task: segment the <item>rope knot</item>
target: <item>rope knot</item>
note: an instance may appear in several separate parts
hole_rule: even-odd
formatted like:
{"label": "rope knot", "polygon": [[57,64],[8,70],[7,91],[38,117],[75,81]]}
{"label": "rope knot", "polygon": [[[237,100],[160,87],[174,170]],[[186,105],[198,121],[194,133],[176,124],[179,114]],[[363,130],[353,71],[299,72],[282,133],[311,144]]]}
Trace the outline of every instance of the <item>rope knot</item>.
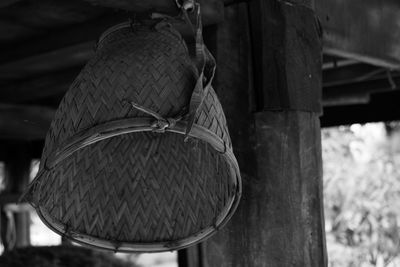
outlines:
{"label": "rope knot", "polygon": [[195,6],[195,0],[186,0],[182,1],[178,0],[175,0],[176,4],[178,8],[183,9],[190,12],[194,10]]}
{"label": "rope knot", "polygon": [[176,118],[178,119],[172,118],[168,118],[164,119],[164,118],[161,120],[157,119],[151,126],[152,127],[154,132],[163,133],[164,133],[167,128],[173,128],[180,119],[181,121],[181,118]]}
{"label": "rope knot", "polygon": [[163,133],[165,132],[167,128],[173,128],[179,120],[180,121],[183,117],[184,116],[180,115],[179,115],[175,118],[164,118],[159,114],[147,108],[137,104],[138,103],[131,102],[129,103],[133,106],[132,107],[149,115],[150,115],[156,119],[154,123],[151,124],[151,128],[153,128],[153,132]]}

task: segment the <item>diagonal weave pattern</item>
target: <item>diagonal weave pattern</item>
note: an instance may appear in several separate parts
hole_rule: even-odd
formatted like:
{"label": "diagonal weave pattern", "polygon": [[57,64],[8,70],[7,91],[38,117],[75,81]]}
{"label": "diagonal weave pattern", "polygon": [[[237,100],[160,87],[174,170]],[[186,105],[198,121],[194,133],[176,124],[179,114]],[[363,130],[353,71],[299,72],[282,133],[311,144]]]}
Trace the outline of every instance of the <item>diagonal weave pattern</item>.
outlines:
{"label": "diagonal weave pattern", "polygon": [[[237,189],[231,171],[233,167],[225,157],[203,141],[183,143],[183,135],[172,133],[156,133],[146,132],[125,134],[101,141],[77,151],[50,170],[44,170],[46,160],[57,147],[78,133],[100,124],[125,118],[150,117],[132,107],[128,102],[132,101],[150,109],[164,117],[174,117],[189,105],[190,97],[198,75],[188,53],[186,45],[179,34],[168,26],[156,27],[143,25],[132,28],[123,28],[108,35],[101,41],[95,55],[82,70],[62,100],[47,136],[40,167],[43,172],[31,194],[31,201],[35,207],[46,211],[55,223],[65,226],[69,231],[91,236],[117,244],[121,242],[136,243],[174,242],[200,233],[208,227],[214,226],[222,213],[226,212],[228,204],[236,197]],[[202,126],[219,136],[230,149],[231,144],[222,108],[212,87],[197,114],[195,124]]]}
{"label": "diagonal weave pattern", "polygon": [[[221,155],[210,149],[208,144],[200,142],[197,147],[183,142],[183,137],[176,134],[139,133],[123,135],[102,141],[78,151],[74,157],[69,157],[52,173],[46,176],[41,184],[42,206],[50,207],[48,211],[52,217],[57,218],[77,231],[101,238],[129,242],[164,242],[189,236],[215,223],[215,219],[221,212],[234,192],[234,189],[228,178],[229,167]],[[53,177],[64,177],[67,179],[53,179]],[[62,195],[58,194],[60,189],[64,190]],[[210,168],[213,164],[217,168]]]}

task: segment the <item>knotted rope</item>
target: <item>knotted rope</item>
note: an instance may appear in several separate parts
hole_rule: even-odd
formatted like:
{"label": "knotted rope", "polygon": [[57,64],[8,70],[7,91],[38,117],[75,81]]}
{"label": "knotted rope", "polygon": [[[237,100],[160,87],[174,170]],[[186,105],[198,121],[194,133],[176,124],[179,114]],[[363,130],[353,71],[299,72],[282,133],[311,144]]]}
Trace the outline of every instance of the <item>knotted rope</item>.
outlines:
{"label": "knotted rope", "polygon": [[[194,49],[189,49],[189,51],[195,50],[194,61],[198,75],[190,100],[187,112],[180,112],[183,113],[187,113],[174,118],[165,118],[153,111],[145,107],[133,102],[129,102],[134,108],[150,115],[157,119],[157,122],[153,124],[154,131],[159,132],[165,132],[165,128],[170,128],[174,126],[176,122],[185,118],[188,124],[185,133],[185,141],[187,141],[193,126],[198,111],[201,107],[212,83],[215,73],[216,66],[215,59],[205,45],[203,41],[201,11],[200,4],[193,0],[186,0],[181,3],[179,0],[174,0],[181,11],[181,16],[191,29],[195,40],[195,45]],[[155,18],[162,18],[166,20],[175,20],[172,17],[160,14],[156,14]],[[195,14],[196,21],[194,26],[190,18],[189,12]]]}

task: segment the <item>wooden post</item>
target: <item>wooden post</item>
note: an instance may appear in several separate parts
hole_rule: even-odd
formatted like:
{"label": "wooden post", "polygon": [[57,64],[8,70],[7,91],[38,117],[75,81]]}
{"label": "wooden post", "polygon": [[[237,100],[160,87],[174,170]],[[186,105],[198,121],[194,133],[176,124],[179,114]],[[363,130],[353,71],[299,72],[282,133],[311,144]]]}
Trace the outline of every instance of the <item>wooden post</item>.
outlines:
{"label": "wooden post", "polygon": [[237,211],[230,222],[215,236],[204,243],[206,267],[293,267],[322,267],[327,265],[325,242],[322,188],[322,167],[319,116],[321,112],[321,45],[319,28],[309,1],[254,0],[248,3],[234,4],[225,9],[225,22],[216,29],[214,51],[218,65],[216,88],[226,114],[234,147],[234,151],[238,159],[243,179],[243,190],[242,199]]}
{"label": "wooden post", "polygon": [[178,266],[181,267],[203,267],[204,265],[203,258],[204,260],[204,247],[199,244],[194,246],[184,249],[178,251]]}
{"label": "wooden post", "polygon": [[[8,146],[8,156],[5,160],[5,176],[7,185],[6,192],[12,194],[21,195],[25,189],[29,182],[30,169],[31,163],[31,156],[28,149],[27,150],[27,145],[22,144],[18,144],[12,145]],[[24,212],[14,213],[13,215],[15,224],[16,240],[15,247],[22,247],[30,245],[30,219],[29,212],[23,211]]]}

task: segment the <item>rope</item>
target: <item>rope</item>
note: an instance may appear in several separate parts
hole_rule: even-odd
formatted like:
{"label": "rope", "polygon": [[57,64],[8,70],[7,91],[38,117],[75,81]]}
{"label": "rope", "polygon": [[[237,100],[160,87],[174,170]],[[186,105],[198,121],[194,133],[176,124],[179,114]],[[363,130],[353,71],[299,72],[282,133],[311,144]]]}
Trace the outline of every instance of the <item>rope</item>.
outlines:
{"label": "rope", "polygon": [[[198,111],[201,107],[208,92],[215,75],[216,64],[214,58],[204,43],[202,31],[202,24],[200,4],[193,0],[186,0],[182,2],[179,0],[175,0],[176,5],[181,9],[183,19],[191,29],[195,40],[195,47],[193,49],[189,49],[190,53],[193,50],[196,52],[192,57],[198,73],[198,78],[195,84],[190,100],[187,114],[185,117],[188,123],[186,128],[184,141],[187,141],[191,132]],[[173,127],[177,121],[182,120],[183,116],[180,116],[176,118],[164,118],[155,112],[136,103],[130,102],[133,107],[141,111],[154,117],[158,121],[152,126],[156,132],[165,132],[165,129],[169,127]],[[165,15],[156,13],[152,15],[153,20],[156,18],[166,20],[175,19]],[[195,26],[193,23],[188,12],[195,14]]]}
{"label": "rope", "polygon": [[156,119],[156,122],[151,125],[151,128],[152,126],[154,132],[164,133],[167,127],[168,128],[173,128],[176,124],[178,121],[182,120],[183,116],[184,115],[180,114],[177,117],[173,118],[164,118],[159,114],[145,107],[133,102],[130,102],[133,108],[134,108],[149,115],[150,115]]}
{"label": "rope", "polygon": [[[191,29],[194,35],[195,41],[195,63],[199,76],[196,82],[195,87],[192,93],[189,105],[188,120],[188,125],[186,130],[185,141],[188,138],[198,111],[202,105],[210,87],[215,74],[216,65],[215,60],[207,48],[204,43],[202,31],[201,9],[199,4],[192,0],[185,0],[181,6],[180,4],[183,17],[185,21]],[[196,25],[194,26],[189,16],[188,12],[192,12],[195,13],[196,19]]]}

